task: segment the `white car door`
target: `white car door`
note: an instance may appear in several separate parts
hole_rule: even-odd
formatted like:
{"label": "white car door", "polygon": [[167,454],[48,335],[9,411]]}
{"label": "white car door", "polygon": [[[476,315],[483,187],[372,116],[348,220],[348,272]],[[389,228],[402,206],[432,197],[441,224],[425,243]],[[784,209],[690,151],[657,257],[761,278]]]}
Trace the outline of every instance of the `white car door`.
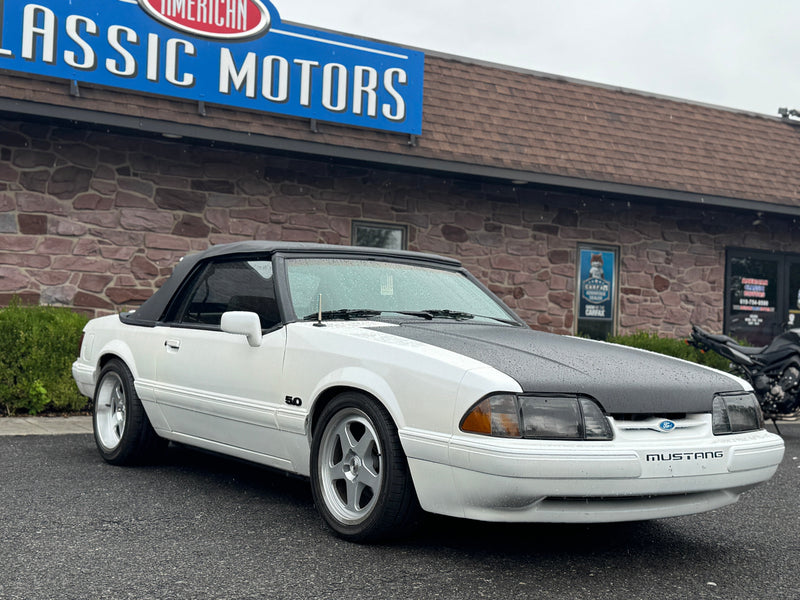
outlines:
{"label": "white car door", "polygon": [[[206,265],[190,286],[173,323],[158,328],[164,343],[156,358],[155,397],[175,439],[281,468],[292,469],[284,437],[289,433],[279,428],[279,414],[287,409],[283,395],[282,372],[287,330],[280,325],[271,282],[271,264],[267,261],[239,261]],[[219,326],[221,314],[228,310],[244,310],[260,313],[264,333],[259,346],[253,348],[244,335],[223,332]]]}

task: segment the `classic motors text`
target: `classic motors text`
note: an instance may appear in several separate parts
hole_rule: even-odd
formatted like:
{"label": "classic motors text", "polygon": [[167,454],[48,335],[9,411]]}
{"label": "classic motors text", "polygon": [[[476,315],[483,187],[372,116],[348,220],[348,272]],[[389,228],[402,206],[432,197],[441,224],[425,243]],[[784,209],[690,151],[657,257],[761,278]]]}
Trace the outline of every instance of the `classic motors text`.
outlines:
{"label": "classic motors text", "polygon": [[[161,84],[162,80],[177,88],[192,88],[203,82],[218,98],[207,97],[210,102],[226,103],[224,98],[238,94],[252,100],[254,109],[270,110],[270,106],[292,103],[300,107],[318,109],[340,114],[348,113],[361,117],[381,118],[396,122],[405,121],[408,108],[402,92],[409,76],[403,68],[340,64],[336,62],[323,63],[312,58],[286,57],[275,55],[259,56],[253,51],[236,55],[229,47],[218,44],[196,44],[184,38],[172,37],[165,39],[153,32],[142,35],[127,25],[109,25],[104,30],[91,18],[75,14],[58,16],[48,7],[32,3],[23,6],[20,48],[8,49],[3,44],[3,31],[0,29],[0,69],[4,58],[19,56],[29,63],[40,62],[47,65],[62,65],[78,71],[93,72],[105,70],[111,76],[128,80],[145,77],[139,90],[149,92],[148,83]],[[14,25],[6,14],[3,25],[8,32]],[[216,54],[212,57],[199,55],[198,47]],[[0,15],[5,1],[0,0]]]}

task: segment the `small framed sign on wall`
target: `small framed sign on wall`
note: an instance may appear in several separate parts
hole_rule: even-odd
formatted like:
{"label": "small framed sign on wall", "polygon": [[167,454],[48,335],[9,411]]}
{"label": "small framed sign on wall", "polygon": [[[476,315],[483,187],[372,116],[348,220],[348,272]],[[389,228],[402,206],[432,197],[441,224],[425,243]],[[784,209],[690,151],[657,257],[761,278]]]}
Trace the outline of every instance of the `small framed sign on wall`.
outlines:
{"label": "small framed sign on wall", "polygon": [[603,339],[615,333],[616,329],[618,286],[618,251],[616,247],[582,244],[578,246],[577,281],[577,333],[596,339]]}

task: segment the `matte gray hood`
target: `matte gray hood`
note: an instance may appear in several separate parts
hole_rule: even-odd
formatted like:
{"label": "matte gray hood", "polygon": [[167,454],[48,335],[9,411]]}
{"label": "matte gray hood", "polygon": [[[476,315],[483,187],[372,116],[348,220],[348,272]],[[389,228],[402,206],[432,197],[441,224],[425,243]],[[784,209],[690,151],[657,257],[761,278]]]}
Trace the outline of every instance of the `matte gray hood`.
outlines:
{"label": "matte gray hood", "polygon": [[739,381],[726,374],[683,361],[622,346],[567,336],[544,333],[525,328],[459,323],[428,323],[421,324],[404,323],[398,327],[379,328],[382,332],[418,341],[462,354],[491,366],[515,379],[525,392],[574,393],[587,394],[599,401],[607,413],[689,413],[710,412],[714,393],[745,390]]}

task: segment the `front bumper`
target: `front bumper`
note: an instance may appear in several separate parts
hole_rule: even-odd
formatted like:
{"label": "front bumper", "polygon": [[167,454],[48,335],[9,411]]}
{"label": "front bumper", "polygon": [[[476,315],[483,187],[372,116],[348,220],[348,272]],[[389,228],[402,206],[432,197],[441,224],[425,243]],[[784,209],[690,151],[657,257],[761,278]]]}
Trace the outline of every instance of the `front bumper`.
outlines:
{"label": "front bumper", "polygon": [[723,436],[711,436],[709,416],[708,422],[686,434],[673,437],[657,433],[628,435],[618,429],[616,440],[609,442],[577,442],[506,439],[461,434],[452,437],[432,435],[428,432],[404,429],[400,433],[421,505],[430,512],[489,521],[544,522],[603,522],[648,519],[682,515],[711,510],[735,502],[743,491],[769,479],[775,472],[783,457],[784,445],[781,438],[765,431]]}

